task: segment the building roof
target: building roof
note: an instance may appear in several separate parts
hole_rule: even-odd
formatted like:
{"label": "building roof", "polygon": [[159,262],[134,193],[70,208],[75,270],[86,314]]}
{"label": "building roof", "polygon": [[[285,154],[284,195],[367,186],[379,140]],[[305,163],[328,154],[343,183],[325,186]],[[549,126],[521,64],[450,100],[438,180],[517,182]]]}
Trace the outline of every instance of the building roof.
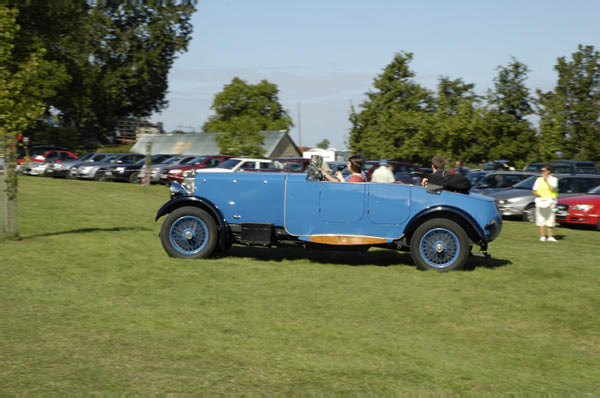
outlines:
{"label": "building roof", "polygon": [[[152,143],[151,153],[210,155],[219,154],[220,150],[215,140],[217,133],[189,133],[185,134],[143,134],[137,141],[132,148],[132,152],[141,153],[146,153],[147,144],[151,141]],[[265,153],[265,157],[269,158],[283,156],[301,156],[300,151],[289,136],[287,131],[283,130],[279,131],[261,131],[264,137],[263,146]]]}

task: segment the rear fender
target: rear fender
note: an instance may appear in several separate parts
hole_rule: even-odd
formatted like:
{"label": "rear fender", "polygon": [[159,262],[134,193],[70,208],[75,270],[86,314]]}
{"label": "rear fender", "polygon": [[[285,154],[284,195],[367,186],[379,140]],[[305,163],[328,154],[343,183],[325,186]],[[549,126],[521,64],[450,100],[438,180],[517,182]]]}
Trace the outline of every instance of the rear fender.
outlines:
{"label": "rear fender", "polygon": [[205,198],[193,196],[179,196],[166,202],[158,211],[155,220],[156,221],[161,217],[172,212],[180,207],[191,206],[200,208],[209,213],[214,219],[219,231],[219,245],[222,249],[226,249],[229,245],[228,243],[231,238],[231,233],[228,225],[219,209],[211,202]]}

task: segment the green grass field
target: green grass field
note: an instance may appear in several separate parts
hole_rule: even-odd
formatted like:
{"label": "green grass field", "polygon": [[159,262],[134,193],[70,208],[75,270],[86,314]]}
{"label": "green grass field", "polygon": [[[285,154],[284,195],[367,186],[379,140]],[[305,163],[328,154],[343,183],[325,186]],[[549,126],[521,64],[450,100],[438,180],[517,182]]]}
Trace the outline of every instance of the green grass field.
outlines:
{"label": "green grass field", "polygon": [[419,272],[412,263],[409,254],[373,249],[366,253],[309,252],[299,248],[271,249],[234,246],[224,258],[189,261],[167,258],[159,242],[160,222],[153,221],[157,210],[169,197],[165,186],[143,187],[125,184],[24,177],[20,181],[19,209],[22,240],[0,242],[0,391],[2,395],[49,394],[237,394],[328,393],[387,394],[546,394],[597,395],[600,359],[600,262],[598,258],[600,232],[556,227],[557,243],[538,242],[536,227],[530,223],[507,221],[500,237],[489,245],[493,260],[473,259],[470,270],[446,273]]}

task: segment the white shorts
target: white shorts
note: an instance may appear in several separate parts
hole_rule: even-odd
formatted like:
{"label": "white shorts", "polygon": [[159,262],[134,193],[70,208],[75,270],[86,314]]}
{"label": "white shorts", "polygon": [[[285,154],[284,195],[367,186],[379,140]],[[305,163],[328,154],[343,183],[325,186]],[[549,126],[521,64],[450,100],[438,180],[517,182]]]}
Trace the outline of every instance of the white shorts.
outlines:
{"label": "white shorts", "polygon": [[553,210],[553,206],[544,207],[540,207],[536,206],[536,225],[539,226],[555,227],[555,213],[551,210]]}

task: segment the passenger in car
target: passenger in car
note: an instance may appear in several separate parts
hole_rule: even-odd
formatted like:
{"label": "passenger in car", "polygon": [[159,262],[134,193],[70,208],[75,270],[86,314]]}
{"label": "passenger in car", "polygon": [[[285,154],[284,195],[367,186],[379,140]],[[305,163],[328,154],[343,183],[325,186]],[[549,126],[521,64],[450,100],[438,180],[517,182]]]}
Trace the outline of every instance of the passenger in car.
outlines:
{"label": "passenger in car", "polygon": [[433,172],[429,174],[423,179],[421,183],[423,186],[427,186],[429,183],[438,185],[443,186],[444,184],[444,177],[446,176],[445,167],[445,160],[442,156],[438,155],[434,155],[432,159],[432,168]]}
{"label": "passenger in car", "polygon": [[347,162],[347,166],[351,173],[348,177],[344,178],[340,170],[336,171],[335,176],[336,177],[332,176],[324,170],[321,170],[324,176],[328,181],[335,182],[366,182],[366,179],[362,172],[362,170],[364,163],[364,158],[360,155],[352,155]]}

